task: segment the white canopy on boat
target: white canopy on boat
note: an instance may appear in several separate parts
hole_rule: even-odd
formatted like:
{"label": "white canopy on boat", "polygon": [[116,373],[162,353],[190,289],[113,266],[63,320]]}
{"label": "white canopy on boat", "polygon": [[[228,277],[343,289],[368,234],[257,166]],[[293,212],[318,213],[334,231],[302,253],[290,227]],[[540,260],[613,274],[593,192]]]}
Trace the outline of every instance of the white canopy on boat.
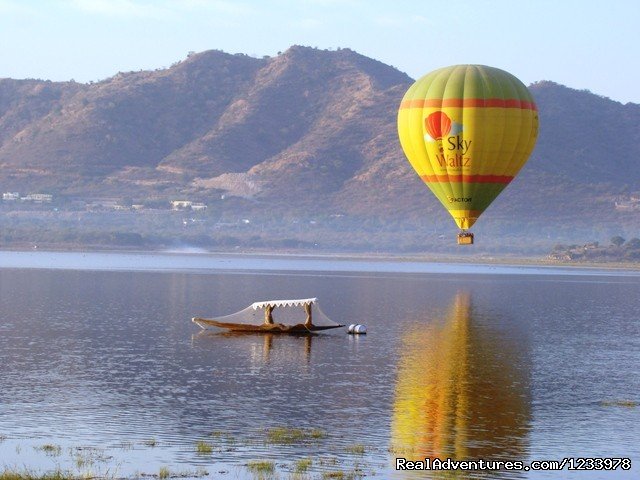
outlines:
{"label": "white canopy on boat", "polygon": [[291,306],[298,306],[311,305],[317,303],[317,298],[308,298],[306,299],[301,299],[279,300],[273,300],[253,303],[251,306],[254,310],[265,308],[268,306],[274,307]]}

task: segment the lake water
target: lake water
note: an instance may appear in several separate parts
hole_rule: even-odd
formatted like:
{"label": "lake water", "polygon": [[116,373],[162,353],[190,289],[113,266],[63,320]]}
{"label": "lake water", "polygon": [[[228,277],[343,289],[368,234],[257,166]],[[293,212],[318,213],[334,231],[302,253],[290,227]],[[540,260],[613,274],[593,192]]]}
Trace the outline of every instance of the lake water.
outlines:
{"label": "lake water", "polygon": [[[640,451],[640,273],[632,271],[320,259],[267,258],[232,256],[0,252],[0,469],[37,472],[59,470],[114,477],[164,473],[211,478],[359,478],[359,474],[381,478],[565,478],[598,479],[639,478]],[[366,324],[370,333],[356,338],[342,330],[310,337],[203,334],[189,319],[233,313],[258,300],[317,297],[324,312],[336,322]],[[534,461],[591,457],[631,458],[632,470],[593,471],[470,473],[453,475],[395,472],[395,457]],[[261,473],[246,466],[257,460],[275,461],[275,474]]]}

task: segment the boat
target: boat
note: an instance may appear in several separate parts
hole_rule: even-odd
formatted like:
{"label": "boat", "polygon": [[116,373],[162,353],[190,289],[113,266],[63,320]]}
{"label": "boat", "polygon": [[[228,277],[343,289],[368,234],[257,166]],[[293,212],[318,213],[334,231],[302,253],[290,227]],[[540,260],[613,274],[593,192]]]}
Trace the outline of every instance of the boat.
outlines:
{"label": "boat", "polygon": [[205,330],[212,327],[226,329],[231,331],[246,332],[279,333],[303,333],[327,330],[342,327],[345,325],[319,326],[313,325],[308,327],[303,323],[292,325],[286,325],[281,323],[254,325],[239,323],[221,322],[214,319],[208,319],[195,317],[191,320]]}
{"label": "boat", "polygon": [[[196,317],[192,318],[192,322],[206,330],[213,329],[222,329],[235,332],[304,334],[345,327],[329,319],[319,307],[317,298],[307,298],[305,299],[275,300],[256,302],[244,309],[233,314],[211,319]],[[305,315],[301,320],[300,309],[294,307],[301,307]]]}

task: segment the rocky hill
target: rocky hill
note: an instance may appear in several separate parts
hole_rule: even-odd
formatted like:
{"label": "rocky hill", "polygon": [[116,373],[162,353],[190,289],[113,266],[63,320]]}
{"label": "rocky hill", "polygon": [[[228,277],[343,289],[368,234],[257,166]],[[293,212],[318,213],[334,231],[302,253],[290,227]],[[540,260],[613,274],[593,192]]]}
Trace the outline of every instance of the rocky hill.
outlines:
{"label": "rocky hill", "polygon": [[[0,79],[0,188],[4,191],[38,191],[52,193],[63,202],[101,198],[127,198],[134,202],[165,202],[177,198],[189,198],[213,205],[218,218],[327,219],[326,229],[315,234],[291,230],[288,234],[311,242],[325,234],[339,245],[341,232],[359,229],[368,237],[367,248],[391,244],[394,233],[416,237],[410,244],[436,244],[441,235],[454,232],[454,224],[408,165],[398,144],[395,123],[398,103],[413,80],[400,71],[347,49],[328,51],[296,46],[275,57],[255,58],[212,51],[195,54],[165,70],[120,73],[103,81],[89,84]],[[541,127],[537,148],[520,175],[492,205],[475,228],[480,235],[507,238],[509,243],[601,240],[616,234],[639,236],[640,211],[630,199],[640,191],[640,105],[619,102],[545,81],[530,86],[539,108]]]}

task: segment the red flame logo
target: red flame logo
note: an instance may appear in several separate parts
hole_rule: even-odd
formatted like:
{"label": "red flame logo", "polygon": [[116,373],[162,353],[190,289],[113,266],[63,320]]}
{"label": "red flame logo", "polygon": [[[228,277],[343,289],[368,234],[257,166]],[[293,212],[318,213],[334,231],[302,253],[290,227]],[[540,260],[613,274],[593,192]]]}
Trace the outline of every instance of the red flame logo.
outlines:
{"label": "red flame logo", "polygon": [[451,131],[452,121],[443,111],[437,111],[432,113],[427,117],[425,119],[425,128],[430,137],[436,140],[440,139],[445,136]]}

